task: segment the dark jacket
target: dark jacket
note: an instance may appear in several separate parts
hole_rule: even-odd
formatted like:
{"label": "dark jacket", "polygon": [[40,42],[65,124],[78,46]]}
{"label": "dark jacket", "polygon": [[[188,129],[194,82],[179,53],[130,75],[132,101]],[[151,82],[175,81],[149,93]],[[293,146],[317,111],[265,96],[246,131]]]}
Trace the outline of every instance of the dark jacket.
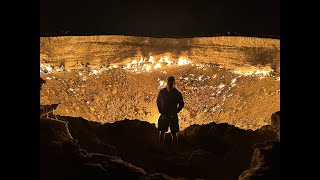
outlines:
{"label": "dark jacket", "polygon": [[182,95],[176,88],[171,89],[170,91],[166,88],[164,88],[160,90],[157,98],[157,106],[160,113],[164,115],[175,115],[181,111],[184,106],[184,103]]}

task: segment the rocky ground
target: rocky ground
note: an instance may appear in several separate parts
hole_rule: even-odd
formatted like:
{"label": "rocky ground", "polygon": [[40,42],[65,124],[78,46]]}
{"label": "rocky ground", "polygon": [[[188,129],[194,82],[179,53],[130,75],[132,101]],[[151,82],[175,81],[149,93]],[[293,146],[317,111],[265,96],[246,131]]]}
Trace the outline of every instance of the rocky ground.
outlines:
{"label": "rocky ground", "polygon": [[[178,67],[170,67],[164,68],[160,71],[135,73],[129,72],[124,69],[113,69],[104,71],[100,74],[96,75],[89,75],[90,71],[57,72],[48,74],[42,74],[41,77],[45,78],[47,82],[43,87],[41,94],[41,104],[46,104],[61,103],[55,112],[57,114],[67,116],[81,117],[102,123],[111,122],[122,119],[141,119],[157,125],[157,121],[159,114],[156,105],[157,92],[165,85],[166,78],[170,74],[176,76],[177,88],[182,92],[185,102],[185,107],[179,115],[182,130],[183,129],[193,124],[205,124],[213,121],[217,123],[228,123],[244,129],[252,129],[254,130],[271,123],[269,118],[273,112],[278,111],[280,107],[280,82],[275,77],[260,75],[249,75],[237,74],[227,69],[212,65],[205,68],[189,65]],[[166,71],[165,75],[162,71]]]}

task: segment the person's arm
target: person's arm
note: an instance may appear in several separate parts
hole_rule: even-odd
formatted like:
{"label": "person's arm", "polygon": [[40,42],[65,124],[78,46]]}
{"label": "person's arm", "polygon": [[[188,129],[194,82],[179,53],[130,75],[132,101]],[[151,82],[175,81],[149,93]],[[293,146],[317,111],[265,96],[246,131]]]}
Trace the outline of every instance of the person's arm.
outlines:
{"label": "person's arm", "polygon": [[161,107],[162,107],[161,104],[161,91],[159,91],[157,99],[157,107],[160,114],[162,112]]}
{"label": "person's arm", "polygon": [[179,105],[177,110],[178,112],[176,113],[179,113],[182,109],[184,106],[184,101],[181,93],[179,91],[178,96],[178,101]]}

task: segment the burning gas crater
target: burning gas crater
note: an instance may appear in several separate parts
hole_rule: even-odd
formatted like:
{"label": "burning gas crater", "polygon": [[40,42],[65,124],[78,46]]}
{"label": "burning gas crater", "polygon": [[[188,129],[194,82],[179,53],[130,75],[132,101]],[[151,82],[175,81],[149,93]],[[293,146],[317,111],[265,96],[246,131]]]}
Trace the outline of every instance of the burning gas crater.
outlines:
{"label": "burning gas crater", "polygon": [[127,118],[145,120],[156,124],[159,116],[156,105],[156,99],[158,90],[166,86],[167,75],[172,75],[176,77],[177,88],[182,92],[186,105],[179,115],[182,130],[192,124],[202,124],[214,121],[218,123],[225,122],[246,129],[256,129],[269,123],[271,114],[279,109],[280,78],[272,75],[273,70],[269,67],[250,67],[234,70],[216,64],[194,63],[186,57],[181,56],[175,59],[169,56],[153,56],[128,59],[121,62],[97,67],[90,67],[90,65],[84,65],[76,70],[68,69],[63,66],[57,67],[41,64],[40,69],[40,76],[47,81],[41,92],[41,104],[49,104],[61,102],[55,113],[70,116],[81,116],[92,121],[111,122]]}

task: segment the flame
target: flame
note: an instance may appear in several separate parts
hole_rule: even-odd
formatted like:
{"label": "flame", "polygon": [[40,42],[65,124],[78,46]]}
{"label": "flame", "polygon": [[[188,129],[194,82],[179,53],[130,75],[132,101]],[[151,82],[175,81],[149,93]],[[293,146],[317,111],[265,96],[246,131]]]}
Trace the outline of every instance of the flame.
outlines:
{"label": "flame", "polygon": [[148,73],[151,69],[151,65],[146,65],[146,70]]}
{"label": "flame", "polygon": [[178,62],[179,67],[180,66],[189,64],[191,62],[183,57],[179,57]]}
{"label": "flame", "polygon": [[134,60],[130,63],[134,65],[138,63],[137,60]]}
{"label": "flame", "polygon": [[153,65],[155,62],[153,56],[150,56],[148,62],[151,62]]}
{"label": "flame", "polygon": [[[131,71],[132,72],[139,73],[142,71],[147,72],[151,72],[153,68],[154,69],[159,69],[165,66],[167,67],[174,66],[180,66],[190,64],[193,62],[186,57],[181,55],[178,59],[175,59],[171,60],[169,55],[165,55],[161,56],[157,59],[153,56],[149,55],[149,57],[144,57],[141,55],[139,55],[139,60],[135,59],[132,59],[128,61],[124,64],[110,64],[109,66],[101,65],[100,69],[91,70],[89,74],[89,76],[93,76],[94,75],[97,79],[99,74],[103,73],[102,72],[107,70],[119,68],[120,65],[122,69],[127,69]],[[46,65],[41,64],[40,71],[40,73],[47,74],[51,73],[54,69],[53,67]],[[71,71],[63,66],[60,67],[62,68],[58,68],[54,71],[61,72],[65,70],[69,72]],[[166,74],[166,71],[159,71],[162,73]],[[82,74],[77,74],[77,76],[82,76]],[[80,65],[84,66],[84,63]],[[84,80],[86,80],[85,77]]]}
{"label": "flame", "polygon": [[[169,56],[165,55],[166,56],[161,56],[159,60],[158,61],[154,58],[155,57],[150,55],[146,63],[146,60],[147,58],[140,55],[140,57],[139,61],[135,60],[133,60],[127,64],[123,66],[123,69],[129,69],[133,72],[138,73],[140,73],[140,71],[149,72],[153,69],[158,69],[163,67],[163,64],[160,63],[166,63],[166,66],[178,65],[180,66],[184,65],[189,64],[192,62],[186,58],[186,57],[181,56],[178,60],[171,61]],[[166,72],[162,71],[160,72],[164,72],[164,73]]]}
{"label": "flame", "polygon": [[261,74],[265,76],[269,75],[270,72],[274,70],[258,70],[253,74],[257,74],[255,75]]}
{"label": "flame", "polygon": [[141,57],[138,63],[139,64],[140,64],[146,61],[144,59],[141,55]]}
{"label": "flame", "polygon": [[166,56],[165,55],[164,60],[167,64],[167,66],[169,66],[174,63],[172,61],[171,62],[168,56]]}
{"label": "flame", "polygon": [[152,68],[157,69],[162,67],[160,63],[158,63]]}

